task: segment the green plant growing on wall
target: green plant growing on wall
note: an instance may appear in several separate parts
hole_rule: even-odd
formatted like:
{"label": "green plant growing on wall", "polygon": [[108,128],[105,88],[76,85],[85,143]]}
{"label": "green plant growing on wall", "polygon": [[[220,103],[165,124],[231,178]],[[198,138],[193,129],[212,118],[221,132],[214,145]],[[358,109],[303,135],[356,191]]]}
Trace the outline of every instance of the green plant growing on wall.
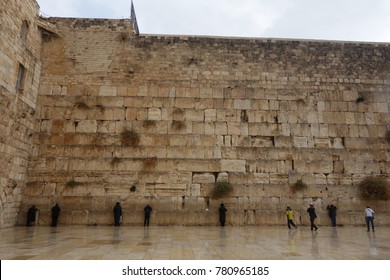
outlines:
{"label": "green plant growing on wall", "polygon": [[130,37],[128,33],[124,32],[120,32],[122,33],[118,34],[117,39],[120,42],[125,42],[129,41]]}
{"label": "green plant growing on wall", "polygon": [[216,182],[214,185],[214,188],[212,189],[211,196],[214,198],[220,198],[228,196],[233,190],[233,186],[228,182],[224,181],[220,182]]}
{"label": "green plant growing on wall", "polygon": [[66,187],[75,187],[79,185],[81,185],[84,183],[78,182],[73,178],[66,183]]}
{"label": "green plant growing on wall", "polygon": [[177,131],[180,130],[184,129],[186,126],[184,122],[183,121],[173,120],[171,125],[172,129],[177,130]]}
{"label": "green plant growing on wall", "polygon": [[359,185],[358,184],[360,197],[365,200],[386,200],[389,198],[390,184],[386,179],[378,177],[368,176],[370,177],[366,177]]}
{"label": "green plant growing on wall", "polygon": [[136,132],[132,129],[131,130],[125,129],[121,134],[121,141],[122,145],[127,146],[135,147],[139,145],[140,139],[138,133]]}
{"label": "green plant growing on wall", "polygon": [[143,161],[143,170],[150,170],[155,168],[157,164],[157,157],[152,157],[148,158],[145,158]]}
{"label": "green plant growing on wall", "polygon": [[390,144],[390,130],[387,131],[385,136],[388,143]]}
{"label": "green plant growing on wall", "polygon": [[117,157],[113,157],[110,163],[111,166],[113,167],[120,163],[121,161],[121,159]]}
{"label": "green plant growing on wall", "polygon": [[78,109],[82,109],[84,110],[89,109],[89,106],[83,101],[79,101],[75,103],[75,107],[80,108]]}
{"label": "green plant growing on wall", "polygon": [[152,127],[156,125],[156,121],[154,120],[145,120],[143,121],[143,125],[145,128],[149,128]]}
{"label": "green plant growing on wall", "polygon": [[99,104],[98,103],[95,107],[101,111],[102,112],[104,112],[106,108],[105,107],[104,105]]}
{"label": "green plant growing on wall", "polygon": [[308,185],[301,180],[297,180],[292,186],[291,184],[291,188],[294,193],[296,192],[300,192],[306,190],[308,187]]}

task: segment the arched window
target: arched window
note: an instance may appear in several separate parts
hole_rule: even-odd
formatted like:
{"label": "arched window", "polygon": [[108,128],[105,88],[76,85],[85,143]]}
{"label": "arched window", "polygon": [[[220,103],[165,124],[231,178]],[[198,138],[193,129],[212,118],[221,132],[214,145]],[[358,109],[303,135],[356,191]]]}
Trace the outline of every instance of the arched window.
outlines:
{"label": "arched window", "polygon": [[20,35],[20,37],[22,41],[26,41],[28,33],[29,27],[28,23],[25,19],[22,23]]}

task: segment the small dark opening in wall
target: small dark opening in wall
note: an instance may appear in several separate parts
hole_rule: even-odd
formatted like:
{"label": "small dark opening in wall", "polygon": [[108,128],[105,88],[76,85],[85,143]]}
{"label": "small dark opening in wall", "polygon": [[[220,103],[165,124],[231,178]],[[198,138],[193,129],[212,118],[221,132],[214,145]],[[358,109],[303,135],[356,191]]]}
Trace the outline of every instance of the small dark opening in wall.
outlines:
{"label": "small dark opening in wall", "polygon": [[19,91],[23,91],[24,81],[25,74],[26,68],[20,63],[19,65],[17,77],[16,86],[16,90]]}

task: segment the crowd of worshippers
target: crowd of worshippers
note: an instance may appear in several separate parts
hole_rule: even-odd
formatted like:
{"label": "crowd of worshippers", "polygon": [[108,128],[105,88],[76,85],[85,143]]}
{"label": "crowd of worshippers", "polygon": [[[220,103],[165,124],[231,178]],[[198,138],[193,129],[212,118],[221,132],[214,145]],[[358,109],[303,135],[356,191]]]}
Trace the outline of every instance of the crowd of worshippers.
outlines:
{"label": "crowd of worshippers", "polygon": [[[374,222],[374,216],[375,212],[371,207],[367,206],[364,211],[365,220],[367,228],[367,231],[370,231],[370,224],[372,231],[375,231]],[[114,226],[119,227],[123,222],[123,213],[122,208],[120,202],[116,202],[116,203],[113,209],[114,221]],[[29,227],[34,226],[36,222],[39,209],[33,204],[27,211],[27,222],[26,226]],[[310,203],[309,207],[307,208],[307,212],[309,216],[311,230],[318,231],[318,226],[314,223],[317,217],[316,210],[313,203]],[[53,228],[57,226],[59,217],[61,209],[57,202],[51,209],[51,219],[52,217],[51,225]],[[296,230],[297,226],[294,222],[294,210],[288,204],[286,210],[287,221],[287,225],[290,230],[293,226]],[[327,207],[329,218],[330,218],[332,227],[336,227],[337,223],[336,221],[337,211],[337,207],[331,203]],[[218,210],[219,214],[219,222],[222,227],[225,227],[227,213],[227,209],[222,202]],[[144,208],[144,227],[149,227],[152,208],[148,203]],[[208,208],[205,210],[208,211]]]}

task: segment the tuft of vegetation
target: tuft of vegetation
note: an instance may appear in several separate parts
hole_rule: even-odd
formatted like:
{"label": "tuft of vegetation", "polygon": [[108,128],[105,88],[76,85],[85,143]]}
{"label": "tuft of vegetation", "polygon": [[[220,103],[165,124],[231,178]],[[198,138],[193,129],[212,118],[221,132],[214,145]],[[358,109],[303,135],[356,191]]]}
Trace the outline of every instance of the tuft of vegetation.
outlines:
{"label": "tuft of vegetation", "polygon": [[103,113],[105,110],[106,109],[104,105],[99,104],[98,103],[95,107],[101,111]]}
{"label": "tuft of vegetation", "polygon": [[368,176],[370,177],[366,177],[359,185],[358,184],[360,197],[365,200],[386,200],[389,198],[389,194],[390,184],[386,179],[378,177]]}
{"label": "tuft of vegetation", "polygon": [[298,192],[306,190],[308,187],[308,185],[301,180],[297,180],[291,187],[292,191],[294,192]]}
{"label": "tuft of vegetation", "polygon": [[136,192],[136,186],[134,185],[130,188],[130,192]]}
{"label": "tuft of vegetation", "polygon": [[228,182],[224,181],[220,182],[216,182],[214,185],[214,188],[212,189],[211,196],[214,198],[220,198],[228,196],[233,190],[233,186]]}
{"label": "tuft of vegetation", "polygon": [[157,157],[152,157],[148,158],[145,158],[143,161],[143,170],[150,170],[155,168],[157,164]]}
{"label": "tuft of vegetation", "polygon": [[144,120],[143,123],[144,128],[148,128],[152,127],[156,125],[156,121],[154,120]]}
{"label": "tuft of vegetation", "polygon": [[86,110],[90,108],[89,107],[86,103],[82,101],[79,101],[75,103],[75,107],[79,108],[80,109]]}
{"label": "tuft of vegetation", "polygon": [[358,97],[356,100],[357,103],[361,103],[365,101],[365,98],[363,97]]}
{"label": "tuft of vegetation", "polygon": [[67,182],[66,185],[68,187],[75,187],[79,185],[81,185],[84,183],[78,182],[73,178]]}
{"label": "tuft of vegetation", "polygon": [[125,32],[120,32],[122,33],[118,34],[117,39],[119,42],[125,42],[129,41],[130,37],[130,35],[129,34]]}
{"label": "tuft of vegetation", "polygon": [[110,164],[112,167],[115,166],[121,162],[121,159],[117,157],[113,157],[110,163]]}
{"label": "tuft of vegetation", "polygon": [[385,138],[386,138],[388,143],[390,144],[390,131],[389,129],[386,133]]}
{"label": "tuft of vegetation", "polygon": [[182,121],[174,120],[171,125],[172,129],[177,130],[181,130],[185,128],[186,126],[184,122]]}
{"label": "tuft of vegetation", "polygon": [[140,139],[140,138],[137,132],[135,132],[132,128],[131,130],[125,129],[121,134],[121,141],[122,145],[127,146],[135,147],[139,145]]}

